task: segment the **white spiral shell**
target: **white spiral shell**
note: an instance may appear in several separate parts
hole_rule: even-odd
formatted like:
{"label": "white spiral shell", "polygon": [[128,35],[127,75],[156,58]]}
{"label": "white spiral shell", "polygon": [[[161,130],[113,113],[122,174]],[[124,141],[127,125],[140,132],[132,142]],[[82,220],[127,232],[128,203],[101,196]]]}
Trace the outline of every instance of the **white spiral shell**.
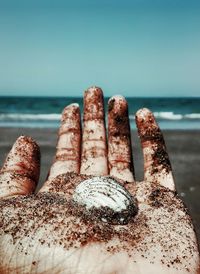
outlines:
{"label": "white spiral shell", "polygon": [[120,184],[117,181],[110,177],[93,177],[93,178],[82,181],[76,188],[73,195],[73,200],[79,204],[84,206],[88,210],[97,208],[98,212],[102,210],[101,220],[108,221],[112,223],[120,223],[122,224],[127,222],[130,217],[135,215],[137,211],[136,201],[132,195]]}

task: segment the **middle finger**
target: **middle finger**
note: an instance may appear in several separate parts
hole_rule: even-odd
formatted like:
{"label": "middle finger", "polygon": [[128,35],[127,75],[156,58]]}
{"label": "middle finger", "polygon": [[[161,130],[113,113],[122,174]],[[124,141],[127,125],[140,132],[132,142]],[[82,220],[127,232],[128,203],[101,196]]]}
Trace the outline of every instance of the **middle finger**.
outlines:
{"label": "middle finger", "polygon": [[89,175],[108,175],[107,150],[106,136],[105,123],[105,119],[103,99],[103,93],[101,89],[97,87],[91,87],[85,92],[84,99],[84,110],[83,125],[84,123],[83,130],[82,148],[81,163],[81,173]]}

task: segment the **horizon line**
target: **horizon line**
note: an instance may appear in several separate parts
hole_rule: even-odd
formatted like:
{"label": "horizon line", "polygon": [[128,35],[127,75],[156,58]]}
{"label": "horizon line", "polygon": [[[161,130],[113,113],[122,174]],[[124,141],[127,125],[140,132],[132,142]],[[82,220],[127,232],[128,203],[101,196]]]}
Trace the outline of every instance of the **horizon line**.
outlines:
{"label": "horizon line", "polygon": [[[41,95],[43,96],[38,95],[34,96],[35,95],[0,95],[0,98],[83,98],[84,96],[84,94],[79,96],[78,95],[72,96],[74,95],[60,95],[56,96],[48,95]],[[145,96],[130,96],[122,95],[126,98],[162,98],[160,99],[165,98],[175,99],[182,98],[196,98],[200,99],[200,94],[199,96],[193,95],[187,96],[189,95],[177,96]],[[104,95],[104,98],[110,98],[117,95],[118,94],[113,94],[115,95],[107,96]]]}

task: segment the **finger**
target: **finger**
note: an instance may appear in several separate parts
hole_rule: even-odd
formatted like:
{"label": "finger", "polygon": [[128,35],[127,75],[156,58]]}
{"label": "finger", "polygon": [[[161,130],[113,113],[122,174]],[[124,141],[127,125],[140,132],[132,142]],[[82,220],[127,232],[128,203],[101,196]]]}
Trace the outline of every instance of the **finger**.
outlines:
{"label": "finger", "polygon": [[54,162],[51,167],[48,178],[50,180],[56,177],[61,174],[68,172],[74,172],[79,173],[80,169],[80,165],[81,133],[81,125],[80,110],[78,104],[71,104],[64,109],[62,115],[61,121],[61,125],[59,131],[56,154]]}
{"label": "finger", "polygon": [[109,165],[110,175],[114,176],[125,181],[132,182],[134,181],[134,177],[133,173],[134,171],[133,167],[132,154],[131,143],[130,128],[128,112],[128,106],[127,102],[124,97],[120,96],[115,96],[109,99],[108,106],[108,161]]}
{"label": "finger", "polygon": [[151,181],[157,182],[162,185],[169,188],[169,189],[174,190],[175,188],[174,182],[172,174],[171,166],[162,133],[156,121],[154,116],[150,110],[144,108],[139,110],[136,114],[136,122],[142,146],[144,158],[144,175],[146,180]]}
{"label": "finger", "polygon": [[8,155],[2,168],[0,172],[0,197],[2,198],[19,195],[24,195],[32,193],[35,189],[38,182],[40,171],[40,151],[38,146],[32,138],[24,136],[22,136],[17,139]]}
{"label": "finger", "polygon": [[100,175],[108,175],[107,152],[106,134],[105,127],[104,110],[103,97],[103,93],[101,89],[96,87],[91,87],[85,92],[84,99],[84,122],[83,135],[82,146],[81,169],[81,174]]}

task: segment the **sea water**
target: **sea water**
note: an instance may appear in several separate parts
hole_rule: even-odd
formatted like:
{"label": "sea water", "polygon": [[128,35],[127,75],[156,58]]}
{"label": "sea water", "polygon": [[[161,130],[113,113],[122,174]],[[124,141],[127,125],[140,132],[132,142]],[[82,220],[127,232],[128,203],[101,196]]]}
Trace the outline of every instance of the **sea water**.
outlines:
{"label": "sea water", "polygon": [[[43,128],[57,128],[59,125],[62,111],[64,107],[72,103],[79,103],[82,112],[83,108],[83,99],[75,97],[0,97],[0,127],[20,127]],[[130,97],[125,99],[127,99],[129,107],[129,117],[132,130],[136,128],[135,121],[135,114],[137,110],[143,107],[146,107],[153,111],[156,118],[159,124],[162,129],[200,129],[200,97],[196,98],[136,98]],[[107,113],[107,106],[108,98],[105,98],[105,113]]]}

